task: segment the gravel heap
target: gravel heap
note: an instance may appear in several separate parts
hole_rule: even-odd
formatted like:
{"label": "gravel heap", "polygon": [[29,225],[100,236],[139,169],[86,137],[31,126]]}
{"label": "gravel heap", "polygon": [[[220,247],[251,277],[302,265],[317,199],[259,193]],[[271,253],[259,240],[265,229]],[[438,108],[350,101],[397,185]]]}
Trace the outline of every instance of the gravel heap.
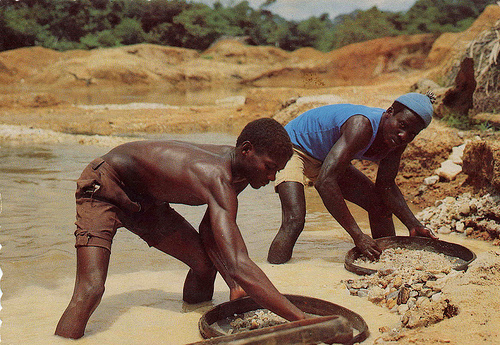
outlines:
{"label": "gravel heap", "polygon": [[426,226],[432,229],[436,229],[438,233],[445,234],[453,232],[460,233],[475,238],[481,238],[485,240],[491,240],[496,245],[500,245],[500,196],[487,194],[478,198],[472,197],[470,193],[466,193],[457,197],[448,197],[437,202],[435,206],[426,208],[415,216]]}
{"label": "gravel heap", "polygon": [[237,314],[232,321],[229,322],[232,328],[229,330],[228,334],[238,333],[261,328],[273,326],[286,323],[288,321],[283,318],[269,310],[265,309],[256,309],[258,310],[251,311],[241,314]]}
{"label": "gravel heap", "polygon": [[428,251],[397,248],[391,248],[383,251],[379,261],[375,263],[369,263],[360,259],[354,262],[356,265],[376,269],[376,273],[355,279],[343,281],[351,295],[366,298],[373,303],[387,308],[401,316],[401,327],[413,328],[426,326],[456,315],[457,309],[446,299],[441,290],[449,279],[461,273],[452,269],[453,264],[445,255]]}

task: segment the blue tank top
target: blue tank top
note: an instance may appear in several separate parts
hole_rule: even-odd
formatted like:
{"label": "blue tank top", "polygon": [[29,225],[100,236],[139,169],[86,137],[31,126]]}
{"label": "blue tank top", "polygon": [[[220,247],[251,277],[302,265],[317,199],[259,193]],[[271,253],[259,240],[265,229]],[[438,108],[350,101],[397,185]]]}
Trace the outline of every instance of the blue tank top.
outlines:
{"label": "blue tank top", "polygon": [[309,110],[299,116],[288,123],[285,127],[293,144],[301,147],[304,151],[320,161],[324,161],[329,152],[341,135],[340,130],[346,120],[355,115],[362,115],[369,119],[371,123],[373,131],[372,137],[368,145],[362,150],[357,153],[354,158],[371,160],[376,161],[382,157],[375,157],[367,158],[364,155],[375,139],[382,115],[385,110],[381,108],[374,108],[361,105],[345,104],[335,104],[323,106]]}

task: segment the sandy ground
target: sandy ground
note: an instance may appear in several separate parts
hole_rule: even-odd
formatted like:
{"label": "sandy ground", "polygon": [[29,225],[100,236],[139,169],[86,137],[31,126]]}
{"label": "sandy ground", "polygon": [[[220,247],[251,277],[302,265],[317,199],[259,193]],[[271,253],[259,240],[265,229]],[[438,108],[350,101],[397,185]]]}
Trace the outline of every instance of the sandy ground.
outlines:
{"label": "sandy ground", "polygon": [[[387,106],[396,95],[405,91],[406,84],[395,83],[373,87],[344,87],[322,90],[320,95],[307,90],[287,89],[257,89],[249,90],[246,104],[196,106],[159,109],[132,109],[94,108],[87,109],[67,105],[33,108],[20,107],[0,110],[0,135],[4,140],[22,145],[33,143],[74,143],[109,146],[134,139],[134,131],[156,134],[167,132],[225,131],[235,134],[246,121],[257,117],[279,115],[281,105],[291,98],[303,96],[304,104],[296,102],[302,109],[319,105],[322,101],[341,100],[363,103],[376,106]],[[452,303],[459,307],[458,315],[427,327],[410,330],[386,331],[397,328],[399,317],[365,300],[353,297],[346,299],[341,296],[346,293],[340,281],[345,275],[342,265],[323,267],[337,283],[333,300],[331,285],[326,283],[319,287],[311,283],[320,279],[302,280],[300,285],[293,284],[296,279],[286,280],[311,265],[315,266],[314,273],[325,263],[312,259],[308,262],[279,266],[268,265],[265,261],[259,262],[269,276],[287,292],[323,298],[356,311],[370,320],[369,325],[373,335],[364,343],[371,344],[494,344],[500,342],[499,324],[500,298],[497,292],[500,281],[500,251],[492,247],[488,251],[481,247],[481,254],[469,271],[450,281],[443,290]],[[164,271],[160,273],[147,274],[147,287],[130,282],[138,279],[131,276],[119,276],[110,279],[108,290],[110,298],[107,303],[122,303],[124,288],[133,291],[147,290],[140,298],[144,303],[160,303],[157,316],[162,320],[166,317],[182,323],[192,324],[210,305],[195,312],[178,314],[175,310],[182,308],[177,300],[171,308],[150,294],[151,281],[170,281],[170,277],[178,275],[177,286],[166,287],[172,291],[179,291],[183,273]],[[410,172],[398,182],[410,203],[417,208],[431,205],[435,201],[449,195],[457,195],[474,189],[464,183],[466,176],[461,176],[453,182],[444,182],[424,196],[416,197],[416,189],[424,178],[433,173],[431,168]],[[114,315],[101,315],[98,311],[94,323],[89,323],[89,338],[80,342],[90,344],[111,332],[113,339],[127,328],[126,324],[133,324],[134,317],[143,317],[145,312],[151,318],[151,311],[125,305],[130,311],[120,316],[119,320],[106,326],[103,319]],[[467,138],[481,133],[459,133],[436,120],[422,135],[420,145],[437,145],[437,151],[448,150],[461,143]],[[192,338],[181,338],[170,342],[174,344],[200,340],[196,330],[185,329],[182,334],[193,334]],[[141,323],[138,331],[154,335],[165,325],[152,323],[144,329]],[[46,292],[37,290],[24,292],[20,298],[34,298],[38,294],[50,296]],[[63,286],[68,290],[56,295],[68,295],[71,285],[70,278]],[[214,300],[214,304],[225,301],[226,295],[221,293]],[[62,309],[66,302],[66,298],[57,298],[55,302]],[[3,304],[5,308],[15,308],[16,299]],[[374,166],[362,166],[371,175],[374,171]],[[434,159],[436,164],[447,155],[437,155]],[[54,325],[48,323],[39,327],[48,329]],[[53,338],[45,338],[51,343]],[[129,341],[134,344],[133,336]]]}

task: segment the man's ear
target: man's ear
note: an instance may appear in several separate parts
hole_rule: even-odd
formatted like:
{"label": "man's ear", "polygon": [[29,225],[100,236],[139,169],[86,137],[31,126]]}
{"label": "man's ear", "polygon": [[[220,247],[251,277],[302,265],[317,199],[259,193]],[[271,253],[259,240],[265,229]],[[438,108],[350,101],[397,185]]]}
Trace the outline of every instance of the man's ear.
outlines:
{"label": "man's ear", "polygon": [[390,116],[394,115],[394,109],[392,106],[388,108],[385,113],[390,117]]}
{"label": "man's ear", "polygon": [[244,141],[241,145],[241,152],[243,155],[247,155],[249,153],[253,150],[254,150],[253,144],[249,141]]}

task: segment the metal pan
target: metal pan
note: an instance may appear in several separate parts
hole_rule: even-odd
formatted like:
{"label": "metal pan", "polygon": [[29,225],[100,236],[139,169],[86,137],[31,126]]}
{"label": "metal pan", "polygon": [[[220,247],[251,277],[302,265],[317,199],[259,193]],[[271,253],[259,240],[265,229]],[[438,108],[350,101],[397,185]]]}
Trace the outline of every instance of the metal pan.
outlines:
{"label": "metal pan", "polygon": [[[368,326],[362,317],[356,313],[346,308],[330,302],[310,297],[298,295],[285,295],[293,304],[306,313],[322,316],[337,315],[344,317],[352,328],[358,332],[347,344],[359,343],[365,340],[369,335]],[[235,314],[239,314],[259,309],[263,309],[249,297],[245,297],[232,301],[226,302],[216,306],[207,312],[200,318],[199,325],[199,329],[203,338],[222,337],[227,336],[218,324]],[[242,333],[251,333],[251,331]]]}
{"label": "metal pan", "polygon": [[[375,240],[382,250],[389,248],[403,248],[417,250],[424,250],[443,254],[455,258],[453,268],[458,271],[467,269],[468,265],[475,260],[476,256],[474,252],[463,246],[454,243],[422,237],[396,236],[380,238]],[[346,254],[344,266],[349,271],[359,275],[370,275],[375,273],[378,271],[372,269],[353,264],[355,260],[362,256],[362,255],[358,248],[354,247]]]}

